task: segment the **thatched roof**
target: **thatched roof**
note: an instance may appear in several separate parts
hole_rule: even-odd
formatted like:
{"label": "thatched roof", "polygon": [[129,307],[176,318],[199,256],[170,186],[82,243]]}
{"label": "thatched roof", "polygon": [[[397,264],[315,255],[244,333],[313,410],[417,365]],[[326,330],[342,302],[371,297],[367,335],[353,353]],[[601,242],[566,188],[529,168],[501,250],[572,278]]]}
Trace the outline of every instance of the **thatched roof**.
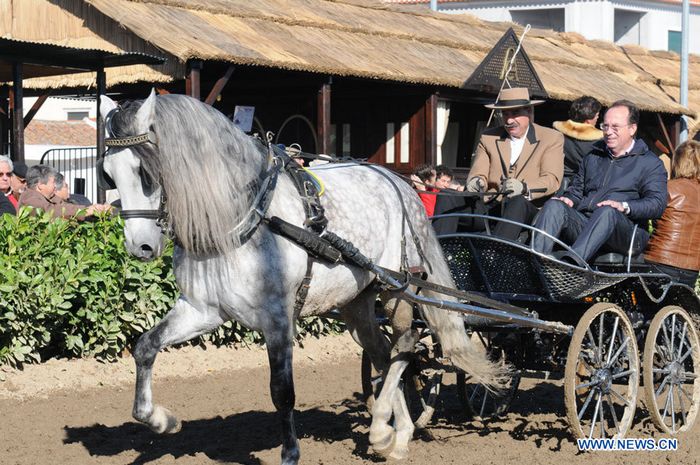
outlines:
{"label": "thatched roof", "polygon": [[[116,49],[153,53],[159,50],[178,58],[161,67],[128,67],[108,75],[108,84],[138,80],[157,81],[182,78],[184,74],[182,63],[191,58],[329,74],[435,85],[459,88],[502,35],[512,25],[520,35],[521,29],[509,23],[489,23],[468,15],[449,15],[400,7],[366,0],[122,0],[45,0],[25,0],[14,3],[14,10],[29,8],[24,16],[15,14],[15,21],[5,23],[0,18],[0,33],[30,39],[50,41],[76,46],[108,45]],[[653,52],[637,47],[621,47],[608,43],[587,41],[577,34],[532,29],[524,45],[550,96],[555,99],[572,100],[583,94],[589,94],[608,104],[619,98],[629,98],[645,110],[677,114],[687,112],[676,101],[679,94],[679,57],[669,52]],[[690,56],[690,106],[692,116],[700,107],[700,78],[700,57]],[[52,28],[37,19],[37,12],[52,10]],[[79,76],[67,76],[65,81],[75,81]],[[0,4],[10,5],[10,0],[0,0]]]}

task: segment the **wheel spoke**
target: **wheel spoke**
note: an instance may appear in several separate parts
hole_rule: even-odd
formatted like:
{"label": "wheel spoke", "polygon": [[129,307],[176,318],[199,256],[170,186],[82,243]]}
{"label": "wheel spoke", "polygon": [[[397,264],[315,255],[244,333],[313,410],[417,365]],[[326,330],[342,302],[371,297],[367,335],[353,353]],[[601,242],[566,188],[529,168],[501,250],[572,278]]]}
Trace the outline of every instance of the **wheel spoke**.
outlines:
{"label": "wheel spoke", "polygon": [[666,347],[671,347],[671,342],[669,341],[669,337],[666,325],[666,321],[664,321],[661,325],[662,330],[663,332],[663,336],[666,343]]}
{"label": "wheel spoke", "polygon": [[604,324],[604,320],[605,312],[602,312],[600,315],[599,337],[598,342],[598,361],[602,363],[602,352],[603,342]]}
{"label": "wheel spoke", "polygon": [[620,354],[626,347],[630,339],[629,337],[625,337],[625,338],[613,357],[612,358],[613,361],[617,359],[617,358]]}
{"label": "wheel spoke", "polygon": [[580,389],[586,388],[600,384],[600,381],[596,381],[593,381],[581,384],[576,386],[575,389],[576,390],[578,391]]}
{"label": "wheel spoke", "polygon": [[687,352],[677,361],[682,364],[692,352],[692,348],[689,348]]}
{"label": "wheel spoke", "polygon": [[693,401],[692,396],[690,396],[686,390],[681,386],[679,385],[678,387],[681,393],[685,395],[692,406]]}
{"label": "wheel spoke", "polygon": [[689,372],[683,372],[682,375],[686,377],[691,379],[695,379],[697,378],[697,374]]}
{"label": "wheel spoke", "polygon": [[677,386],[678,390],[678,398],[680,405],[681,410],[681,414],[683,425],[687,425],[687,416],[685,406],[682,395],[681,396],[682,387],[679,385]]}
{"label": "wheel spoke", "polygon": [[668,374],[670,373],[670,369],[664,368],[654,368],[652,370],[654,374]]}
{"label": "wheel spoke", "polygon": [[600,425],[601,435],[604,439],[606,436],[605,431],[605,427],[604,422],[605,424],[604,411],[604,406],[603,404],[602,393],[599,398],[600,414]]}
{"label": "wheel spoke", "polygon": [[684,322],[681,336],[677,353],[677,358],[681,356],[681,352],[684,345],[686,345],[686,341],[687,325],[688,327],[687,322]]}
{"label": "wheel spoke", "polygon": [[481,385],[478,384],[474,385],[474,388],[469,399],[471,404],[472,403],[473,403],[475,397],[476,397],[478,390],[480,386]]}
{"label": "wheel spoke", "polygon": [[578,419],[580,422],[585,412],[589,405],[592,398],[595,393],[595,389],[591,389],[587,397],[578,414]]}
{"label": "wheel spoke", "polygon": [[661,383],[659,387],[655,392],[655,397],[659,397],[664,388],[667,383],[669,379],[669,377],[665,377]]}
{"label": "wheel spoke", "polygon": [[672,314],[671,331],[671,340],[670,351],[670,355],[672,355],[674,351],[675,334],[676,324],[676,313]]}
{"label": "wheel spoke", "polygon": [[633,374],[634,374],[638,371],[635,369],[632,369],[617,373],[616,374],[611,376],[611,379],[617,379],[621,377],[627,376]]}
{"label": "wheel spoke", "polygon": [[670,401],[670,395],[667,394],[664,408],[661,420],[665,425],[665,418],[668,412],[668,409]]}
{"label": "wheel spoke", "polygon": [[607,366],[610,362],[616,336],[619,322],[619,317],[616,317],[614,321],[613,333],[612,334],[610,341],[610,345],[608,349],[608,356],[606,362],[605,362]]}
{"label": "wheel spoke", "polygon": [[594,433],[597,420],[597,418],[600,406],[602,397],[602,394],[598,394],[596,404],[592,420],[590,434],[588,439],[592,438]]}
{"label": "wheel spoke", "polygon": [[[595,341],[595,338],[591,331],[590,326],[586,328],[586,332],[591,344],[592,345],[596,355],[597,358],[598,356],[599,350],[597,345]],[[595,360],[594,359],[594,363],[600,363],[600,359],[599,358]]]}
{"label": "wheel spoke", "polygon": [[484,414],[486,407],[487,402],[489,395],[488,391],[485,390],[482,400],[481,405],[479,417],[484,417]]}
{"label": "wheel spoke", "polygon": [[622,402],[626,405],[624,406],[629,406],[630,404],[629,400],[624,397],[614,389],[611,389],[610,392],[611,393],[615,396]]}
{"label": "wheel spoke", "polygon": [[671,412],[672,428],[672,432],[675,433],[676,429],[676,419],[674,401],[674,384],[670,384],[670,402]]}
{"label": "wheel spoke", "polygon": [[616,431],[618,433],[620,432],[619,419],[618,421],[617,415],[614,408],[614,405],[609,393],[607,395],[606,393],[607,400],[607,404],[612,416]]}

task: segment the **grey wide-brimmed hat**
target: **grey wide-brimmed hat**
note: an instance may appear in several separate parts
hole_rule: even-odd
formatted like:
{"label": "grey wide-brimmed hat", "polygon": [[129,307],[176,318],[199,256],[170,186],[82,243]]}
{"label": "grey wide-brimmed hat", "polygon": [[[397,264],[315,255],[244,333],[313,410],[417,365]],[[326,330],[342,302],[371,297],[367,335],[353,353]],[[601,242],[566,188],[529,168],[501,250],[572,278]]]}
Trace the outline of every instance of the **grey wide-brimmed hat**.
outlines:
{"label": "grey wide-brimmed hat", "polygon": [[503,89],[500,93],[497,101],[493,104],[485,104],[486,108],[499,110],[539,105],[545,102],[544,100],[530,100],[529,91],[527,88],[511,88],[507,89]]}
{"label": "grey wide-brimmed hat", "polygon": [[13,165],[13,173],[17,176],[22,179],[26,179],[27,175],[28,168],[26,164],[22,162],[15,162]]}

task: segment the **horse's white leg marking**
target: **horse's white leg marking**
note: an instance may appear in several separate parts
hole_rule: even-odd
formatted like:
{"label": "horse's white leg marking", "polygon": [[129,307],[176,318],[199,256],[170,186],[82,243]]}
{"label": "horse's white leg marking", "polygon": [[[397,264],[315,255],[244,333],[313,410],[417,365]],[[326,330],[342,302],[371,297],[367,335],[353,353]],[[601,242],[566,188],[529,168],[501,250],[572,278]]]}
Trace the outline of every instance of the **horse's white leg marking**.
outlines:
{"label": "horse's white leg marking", "polygon": [[[408,415],[407,408],[403,412],[400,407],[397,411],[393,409],[397,406],[405,405],[403,398],[403,393],[399,388],[402,374],[407,367],[415,345],[415,336],[412,331],[406,331],[398,337],[395,343],[390,366],[386,373],[381,393],[375,402],[372,414],[373,418],[370,430],[370,441],[375,451],[383,454],[392,451],[396,438],[396,432],[389,422],[393,413],[396,419],[397,427],[403,433],[401,439],[404,443],[399,447],[407,450],[407,444],[411,436],[405,438],[408,428],[412,428],[412,424],[407,428],[406,423],[411,423],[409,415],[407,420],[404,414]],[[396,404],[394,400],[395,396],[401,396],[400,403]]]}
{"label": "horse's white leg marking", "polygon": [[412,438],[415,428],[408,409],[406,400],[402,390],[397,389],[393,398],[394,423],[396,431],[394,446],[389,457],[395,459],[405,459],[408,455],[409,449],[408,445]]}
{"label": "horse's white leg marking", "polygon": [[164,347],[186,341],[192,338],[212,330],[224,322],[216,309],[207,308],[202,311],[194,307],[184,299],[180,298],[164,318],[153,328],[140,337],[133,354],[136,363],[137,373],[134,404],[132,414],[134,418],[146,424],[154,431],[158,433],[169,433],[178,431],[180,427],[178,420],[171,413],[168,409],[152,403],[152,391],[151,386],[153,365],[157,354]]}

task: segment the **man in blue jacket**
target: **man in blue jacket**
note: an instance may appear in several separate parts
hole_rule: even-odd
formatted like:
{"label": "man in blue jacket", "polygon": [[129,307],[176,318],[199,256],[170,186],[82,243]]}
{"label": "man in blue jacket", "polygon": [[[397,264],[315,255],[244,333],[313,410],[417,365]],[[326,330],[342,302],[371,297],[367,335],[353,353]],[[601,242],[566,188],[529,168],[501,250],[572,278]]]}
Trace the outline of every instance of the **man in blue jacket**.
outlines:
{"label": "man in blue jacket", "polygon": [[[649,238],[646,228],[647,220],[661,217],[667,202],[667,175],[662,163],[643,141],[635,138],[639,117],[639,110],[632,102],[621,100],[614,103],[605,114],[604,123],[600,125],[605,137],[583,159],[571,184],[562,196],[553,198],[546,202],[533,225],[572,246],[572,250],[587,262],[603,247],[609,251],[627,254],[634,235],[633,254],[639,253],[644,249]],[[553,241],[540,234],[534,234],[533,245],[535,250],[548,254],[552,251]],[[635,223],[639,226],[635,232]]]}

